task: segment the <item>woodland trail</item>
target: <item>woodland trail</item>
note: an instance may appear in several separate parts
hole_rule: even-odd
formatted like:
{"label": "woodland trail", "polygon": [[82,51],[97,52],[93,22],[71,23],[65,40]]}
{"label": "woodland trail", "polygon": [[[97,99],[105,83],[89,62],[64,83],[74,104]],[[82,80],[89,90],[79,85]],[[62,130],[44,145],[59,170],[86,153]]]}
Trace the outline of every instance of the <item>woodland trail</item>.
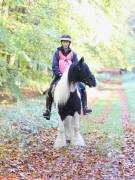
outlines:
{"label": "woodland trail", "polygon": [[97,85],[99,87],[88,90],[88,104],[92,106],[93,111],[91,115],[81,117],[81,129],[87,145],[87,148],[77,147],[75,148],[70,146],[59,150],[54,150],[53,145],[57,132],[56,128],[44,129],[35,134],[30,134],[26,137],[29,143],[25,144],[21,147],[15,146],[13,144],[19,145],[18,140],[9,141],[7,147],[7,151],[12,154],[8,157],[4,156],[0,159],[0,180],[56,180],[54,179],[63,180],[70,180],[68,179],[77,180],[135,180],[135,130],[131,115],[129,111],[128,100],[120,78],[118,78],[108,81],[102,81]]}

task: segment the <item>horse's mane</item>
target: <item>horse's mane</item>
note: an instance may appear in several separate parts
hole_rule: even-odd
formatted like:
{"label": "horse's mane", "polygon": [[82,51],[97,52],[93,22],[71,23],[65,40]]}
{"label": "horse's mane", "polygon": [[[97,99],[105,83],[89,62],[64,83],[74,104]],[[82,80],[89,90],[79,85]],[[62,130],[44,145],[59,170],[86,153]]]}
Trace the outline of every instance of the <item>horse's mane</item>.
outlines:
{"label": "horse's mane", "polygon": [[84,62],[84,58],[80,58],[82,59],[77,63],[73,63],[68,67],[64,73],[56,86],[54,93],[54,98],[56,105],[60,105],[58,104],[64,105],[66,103],[70,96],[70,92],[74,92],[77,88],[76,87],[76,82],[80,81],[80,82],[85,79],[85,84],[90,86],[95,86],[96,84],[95,79],[91,72],[90,72],[89,68],[87,64],[83,63]]}
{"label": "horse's mane", "polygon": [[54,98],[56,105],[61,104],[65,104],[67,101],[70,95],[70,87],[68,79],[69,68],[71,67],[67,68],[66,70],[59,81],[55,89],[54,96]]}

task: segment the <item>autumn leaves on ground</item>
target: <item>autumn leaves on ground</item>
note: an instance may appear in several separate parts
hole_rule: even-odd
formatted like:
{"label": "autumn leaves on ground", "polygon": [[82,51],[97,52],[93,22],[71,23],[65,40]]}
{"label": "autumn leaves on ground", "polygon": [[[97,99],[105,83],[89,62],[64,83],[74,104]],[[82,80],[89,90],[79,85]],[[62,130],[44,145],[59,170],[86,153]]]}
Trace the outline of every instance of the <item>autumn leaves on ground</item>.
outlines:
{"label": "autumn leaves on ground", "polygon": [[[100,79],[96,88],[88,89],[88,102],[92,107],[93,111],[91,115],[81,117],[81,130],[85,140],[87,147],[66,147],[59,150],[54,150],[53,147],[57,132],[57,128],[41,128],[37,133],[31,133],[29,130],[25,136],[26,143],[20,142],[19,138],[15,136],[11,138],[5,136],[1,137],[0,146],[0,180],[17,180],[22,179],[26,180],[59,179],[71,179],[76,180],[80,179],[97,180],[95,179],[104,180],[131,180],[135,179],[135,128],[134,115],[130,109],[128,97],[121,75],[114,75],[110,77]],[[13,124],[13,129],[16,128],[17,124]]]}

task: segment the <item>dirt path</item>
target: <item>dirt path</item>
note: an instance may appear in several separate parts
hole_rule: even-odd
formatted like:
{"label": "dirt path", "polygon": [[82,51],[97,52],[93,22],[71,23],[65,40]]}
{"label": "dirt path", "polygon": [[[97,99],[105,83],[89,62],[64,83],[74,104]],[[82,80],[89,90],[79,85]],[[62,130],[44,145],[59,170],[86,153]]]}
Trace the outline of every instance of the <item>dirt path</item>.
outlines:
{"label": "dirt path", "polygon": [[[88,98],[88,104],[93,106],[93,108],[95,103],[100,99],[100,97],[104,98],[104,101],[106,101],[106,105],[104,107],[104,113],[103,120],[102,118],[100,122],[99,120],[99,123],[105,123],[107,119],[111,112],[111,108],[109,104],[110,100],[111,99],[112,99],[114,95],[114,90],[116,94],[117,93],[120,98],[121,108],[121,115],[122,125],[124,129],[126,129],[133,128],[134,126],[131,122],[131,116],[129,112],[128,101],[125,91],[122,85],[122,83],[119,79],[119,81],[104,81],[100,82],[99,86],[98,87],[98,91],[95,92],[95,90],[90,92]],[[106,87],[107,85],[107,89]],[[94,93],[94,97],[93,95]]]}

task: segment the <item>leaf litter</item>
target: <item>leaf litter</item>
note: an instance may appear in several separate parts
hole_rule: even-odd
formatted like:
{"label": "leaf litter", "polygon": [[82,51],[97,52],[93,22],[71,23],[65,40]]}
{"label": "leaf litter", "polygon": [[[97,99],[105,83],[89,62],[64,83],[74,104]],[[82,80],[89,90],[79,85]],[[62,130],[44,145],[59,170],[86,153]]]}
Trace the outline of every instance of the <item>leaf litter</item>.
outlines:
{"label": "leaf litter", "polygon": [[[57,150],[53,149],[53,145],[56,137],[57,132],[58,131],[54,128],[46,130],[40,131],[40,134],[32,135],[28,137],[30,144],[25,144],[21,151],[20,149],[14,149],[14,142],[12,142],[12,149],[8,152],[11,153],[9,157],[1,157],[0,162],[0,175],[1,173],[0,179],[7,177],[7,179],[12,179],[12,177],[19,179],[25,179],[29,180],[36,179],[93,179],[102,179],[106,180],[111,179],[131,179],[131,180],[135,178],[135,153],[134,149],[135,141],[135,136],[133,132],[127,131],[125,134],[125,138],[126,140],[122,150],[118,155],[118,153],[110,155],[106,153],[102,153],[98,151],[95,146],[95,142],[87,142],[87,147],[73,147],[71,146]],[[84,134],[84,137],[88,136],[88,134]],[[96,134],[93,135],[96,136]]]}

